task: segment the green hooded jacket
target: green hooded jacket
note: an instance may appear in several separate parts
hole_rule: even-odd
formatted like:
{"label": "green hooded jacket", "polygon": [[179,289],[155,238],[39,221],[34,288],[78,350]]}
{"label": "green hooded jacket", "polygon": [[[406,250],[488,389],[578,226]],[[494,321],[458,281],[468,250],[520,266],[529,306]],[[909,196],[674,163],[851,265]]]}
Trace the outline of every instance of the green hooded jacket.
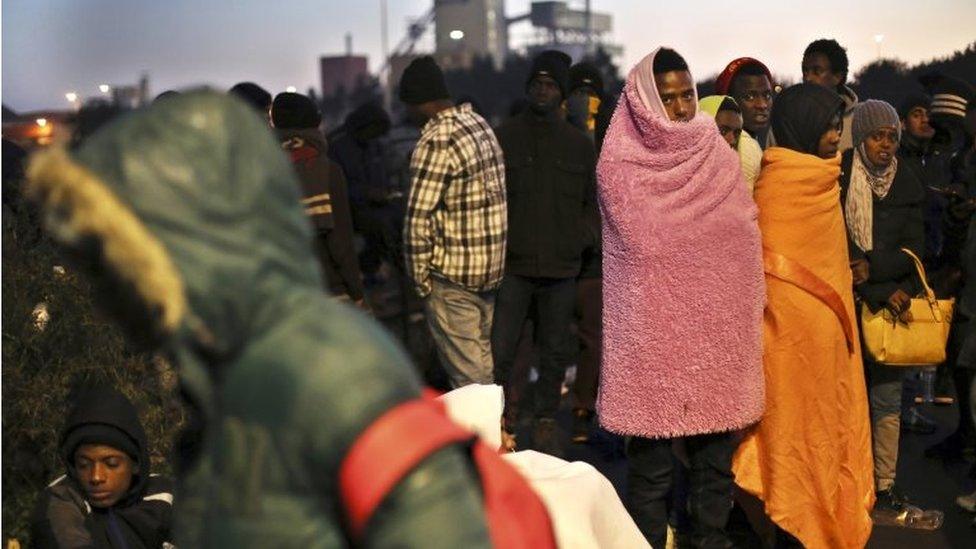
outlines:
{"label": "green hooded jacket", "polygon": [[[348,545],[337,494],[337,471],[348,449],[363,429],[394,405],[419,396],[421,386],[405,354],[375,322],[323,294],[317,264],[311,252],[312,238],[292,169],[264,122],[242,103],[217,93],[202,91],[171,97],[106,126],[71,154],[58,146],[34,156],[28,175],[28,195],[41,207],[47,229],[90,273],[104,304],[136,342],[167,353],[180,368],[182,389],[197,426],[183,439],[175,527],[179,547],[339,547]],[[449,447],[430,456],[392,491],[369,523],[366,545],[389,547],[480,547],[489,545],[480,493],[462,448]]]}

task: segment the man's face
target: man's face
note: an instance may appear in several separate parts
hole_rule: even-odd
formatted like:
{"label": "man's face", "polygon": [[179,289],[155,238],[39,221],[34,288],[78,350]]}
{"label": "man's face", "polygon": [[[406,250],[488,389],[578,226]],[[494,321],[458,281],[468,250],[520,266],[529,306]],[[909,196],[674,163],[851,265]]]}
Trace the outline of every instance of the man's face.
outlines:
{"label": "man's face", "polygon": [[821,158],[830,159],[837,155],[840,141],[843,130],[843,121],[839,112],[832,118],[829,129],[821,136],[818,145],[817,155]]}
{"label": "man's face", "polygon": [[895,152],[898,146],[899,141],[897,129],[894,127],[881,127],[867,136],[864,141],[865,147],[865,151],[868,161],[875,166],[881,168],[889,166],[894,158]]}
{"label": "man's face", "polygon": [[682,70],[680,71],[671,71],[654,75],[656,86],[662,103],[669,119],[674,122],[686,122],[692,120],[696,113],[697,105],[695,99],[695,92],[694,83],[689,71]]}
{"label": "man's face", "polygon": [[746,130],[753,133],[765,131],[769,127],[770,113],[773,101],[771,81],[764,75],[740,75],[735,78],[733,90],[733,96],[742,110],[743,118],[743,125]]}
{"label": "man's face", "polygon": [[834,90],[843,83],[843,78],[841,74],[834,73],[828,57],[824,53],[815,52],[803,57],[801,68],[804,82],[815,84]]}
{"label": "man's face", "polygon": [[558,83],[551,77],[544,75],[536,75],[529,84],[528,93],[531,108],[538,113],[547,113],[551,112],[557,108],[562,99],[562,95]]}
{"label": "man's face", "polygon": [[917,106],[911,110],[902,122],[903,130],[913,137],[920,140],[931,140],[935,133],[935,129],[930,124],[928,111],[925,107]]}
{"label": "man's face", "polygon": [[743,127],[743,118],[740,113],[730,110],[721,110],[716,114],[715,119],[717,125],[720,133],[725,140],[733,149],[737,148]]}
{"label": "man's face", "polygon": [[102,508],[111,507],[123,498],[131,487],[133,475],[138,471],[133,459],[124,452],[110,446],[95,444],[82,444],[76,451],[74,457],[74,468],[76,476],[86,494],[86,498],[93,507]]}

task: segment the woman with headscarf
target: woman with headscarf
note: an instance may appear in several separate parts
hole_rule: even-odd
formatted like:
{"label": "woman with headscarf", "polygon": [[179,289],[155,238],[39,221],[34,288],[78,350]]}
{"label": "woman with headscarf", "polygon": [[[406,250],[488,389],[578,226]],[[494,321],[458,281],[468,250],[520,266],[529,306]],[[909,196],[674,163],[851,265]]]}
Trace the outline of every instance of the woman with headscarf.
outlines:
{"label": "woman with headscarf", "polygon": [[[925,194],[922,184],[910,169],[901,169],[896,154],[901,136],[901,124],[895,108],[883,101],[869,100],[855,105],[852,124],[853,149],[844,152],[842,157],[841,198],[849,237],[851,262],[866,262],[867,278],[855,281],[854,291],[859,298],[873,313],[885,307],[905,322],[910,322],[908,310],[913,295],[919,290],[914,262],[902,249],[909,249],[920,257],[924,254],[925,238],[923,209]],[[877,364],[867,352],[864,358],[867,367],[872,426],[875,486],[877,498],[874,513],[876,520],[891,522],[893,517],[911,518],[914,514],[902,514],[910,507],[907,500],[894,488],[899,441],[902,387],[905,369]]]}
{"label": "woman with headscarf", "polygon": [[736,156],[717,131],[713,119],[698,111],[694,81],[682,56],[663,47],[647,56],[631,71],[606,136],[597,170],[602,216],[604,294],[602,364],[597,412],[603,428],[628,437],[628,509],[653,547],[664,547],[668,523],[668,495],[672,487],[672,441],[682,439],[688,452],[692,541],[696,546],[725,547],[731,544],[724,531],[731,506],[731,459],[737,440],[732,433],[756,422],[762,414],[761,327],[764,289],[756,209],[742,180]]}
{"label": "woman with headscarf", "polygon": [[838,153],[843,102],[836,92],[811,84],[799,84],[784,91],[777,99],[772,112],[772,129],[777,145],[766,150],[755,194],[763,242],[767,292],[764,326],[764,364],[766,383],[766,411],[761,422],[747,434],[734,459],[735,483],[764,502],[766,513],[779,528],[809,548],[863,547],[870,536],[872,523],[869,514],[874,498],[867,400],[856,323],[844,220],[839,203],[840,157]]}
{"label": "woman with headscarf", "polygon": [[741,109],[731,96],[719,95],[712,95],[699,100],[699,108],[706,113],[714,117],[721,135],[738,154],[743,177],[751,194],[759,175],[763,151],[756,140],[743,130],[743,114]]}

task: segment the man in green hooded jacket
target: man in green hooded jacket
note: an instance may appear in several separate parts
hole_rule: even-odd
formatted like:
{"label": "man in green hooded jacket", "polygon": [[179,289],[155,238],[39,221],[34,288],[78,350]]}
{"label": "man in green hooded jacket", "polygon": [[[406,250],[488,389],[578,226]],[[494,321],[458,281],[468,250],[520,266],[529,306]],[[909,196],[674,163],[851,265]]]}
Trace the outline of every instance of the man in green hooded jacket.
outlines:
{"label": "man in green hooded jacket", "polygon": [[[420,395],[419,383],[404,354],[378,326],[353,309],[328,299],[322,290],[308,222],[299,203],[299,188],[288,162],[262,120],[240,102],[212,92],[194,92],[167,99],[106,126],[71,153],[57,146],[34,157],[29,170],[27,193],[40,208],[47,229],[89,274],[105,305],[134,341],[147,349],[164,351],[180,368],[182,391],[194,425],[182,439],[175,530],[180,547],[340,547],[352,543],[345,527],[337,471],[357,435],[388,409]],[[429,456],[386,496],[357,545],[411,547],[481,547],[490,545],[478,488],[462,450],[451,445]]]}

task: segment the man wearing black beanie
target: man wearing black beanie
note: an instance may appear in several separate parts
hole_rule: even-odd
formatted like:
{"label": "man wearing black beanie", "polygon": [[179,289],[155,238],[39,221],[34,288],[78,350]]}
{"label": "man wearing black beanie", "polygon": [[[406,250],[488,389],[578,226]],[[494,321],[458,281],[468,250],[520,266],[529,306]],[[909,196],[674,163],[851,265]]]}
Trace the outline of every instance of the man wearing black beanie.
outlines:
{"label": "man wearing black beanie", "polygon": [[411,160],[412,179],[404,228],[405,257],[407,269],[420,296],[424,298],[427,321],[440,358],[454,388],[473,383],[490,384],[494,380],[490,337],[496,290],[502,279],[507,231],[505,173],[501,149],[488,123],[467,104],[456,106],[451,102],[441,70],[433,59],[428,56],[414,60],[407,68],[400,81],[399,97],[406,105],[409,119],[423,128]]}
{"label": "man wearing black beanie", "polygon": [[585,134],[565,120],[560,108],[566,94],[570,59],[564,54],[547,50],[534,60],[527,84],[528,109],[505,122],[496,132],[505,155],[509,231],[505,276],[497,300],[492,338],[496,382],[504,387],[507,394],[504,429],[512,432],[517,414],[512,405],[510,376],[523,323],[532,304],[536,304],[539,319],[537,330],[540,347],[540,377],[536,387],[536,423],[532,446],[535,450],[561,456],[554,416],[559,404],[561,382],[564,376],[559,359],[572,318],[576,295],[576,278],[581,270],[583,250],[594,243],[596,238],[590,220],[597,219],[595,197],[595,151],[592,143]]}
{"label": "man wearing black beanie", "polygon": [[315,233],[314,249],[323,272],[325,288],[340,299],[348,299],[365,308],[364,289],[353,240],[352,217],[346,180],[340,167],[327,156],[328,147],[319,126],[322,119],[318,108],[312,100],[301,94],[285,92],[276,96],[271,107],[272,124],[283,149],[290,159],[301,184],[305,211],[311,222]]}

